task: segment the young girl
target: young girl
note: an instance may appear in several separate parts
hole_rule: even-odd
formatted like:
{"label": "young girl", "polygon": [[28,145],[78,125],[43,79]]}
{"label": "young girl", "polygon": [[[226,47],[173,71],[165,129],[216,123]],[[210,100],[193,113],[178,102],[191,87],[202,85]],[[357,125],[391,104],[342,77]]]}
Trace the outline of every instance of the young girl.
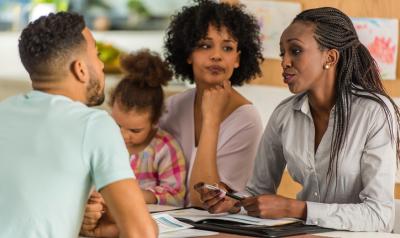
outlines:
{"label": "young girl", "polygon": [[120,127],[125,143],[130,154],[130,164],[142,189],[143,194],[147,203],[154,204],[165,204],[178,206],[182,206],[185,193],[185,178],[186,174],[184,157],[179,145],[171,135],[157,126],[160,117],[164,108],[164,96],[162,88],[172,77],[172,73],[158,55],[147,50],[143,50],[127,55],[121,58],[121,66],[126,74],[111,94],[110,105],[112,109],[111,114]]}

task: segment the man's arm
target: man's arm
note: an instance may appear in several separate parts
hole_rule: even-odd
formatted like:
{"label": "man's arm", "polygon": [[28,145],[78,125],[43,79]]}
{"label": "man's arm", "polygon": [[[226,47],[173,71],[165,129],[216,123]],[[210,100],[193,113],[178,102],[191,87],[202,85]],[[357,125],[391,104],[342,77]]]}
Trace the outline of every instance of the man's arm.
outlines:
{"label": "man's arm", "polygon": [[119,232],[119,237],[146,237],[148,238],[157,237],[158,233],[158,227],[150,215],[145,204],[145,202],[138,184],[136,180],[132,179],[125,179],[110,184],[102,188],[100,191],[117,225]]}

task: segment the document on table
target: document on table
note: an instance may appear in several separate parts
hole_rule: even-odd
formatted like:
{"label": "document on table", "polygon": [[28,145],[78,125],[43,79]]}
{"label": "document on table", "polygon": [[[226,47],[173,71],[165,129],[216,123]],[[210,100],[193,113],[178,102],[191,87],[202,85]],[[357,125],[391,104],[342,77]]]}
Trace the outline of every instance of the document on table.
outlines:
{"label": "document on table", "polygon": [[173,217],[168,214],[164,213],[159,213],[155,214],[152,214],[153,219],[155,220],[158,226],[160,234],[174,231],[192,228],[193,226],[183,222],[179,221]]}
{"label": "document on table", "polygon": [[223,220],[243,223],[253,225],[270,226],[274,226],[288,224],[297,222],[300,220],[290,218],[276,219],[265,219],[253,217],[249,216],[244,213],[234,214],[225,213],[215,214],[211,214],[206,211],[193,208],[186,209],[176,210],[166,212],[170,215],[177,218],[183,218],[191,220],[195,222],[212,219],[215,220]]}
{"label": "document on table", "polygon": [[159,230],[159,238],[166,238],[193,237],[206,236],[215,235],[219,232],[203,231],[204,230],[191,229],[193,226],[183,222],[179,221],[173,217],[168,214],[164,213],[159,213],[155,214],[152,214],[153,219],[155,220],[158,226]]}
{"label": "document on table", "polygon": [[220,234],[218,232],[202,230],[194,229],[187,229],[185,230],[181,230],[164,233],[161,234],[160,233],[159,238],[182,238],[193,237],[208,236]]}
{"label": "document on table", "polygon": [[161,212],[172,210],[180,209],[181,207],[172,206],[168,205],[149,204],[147,204],[147,207],[150,213]]}

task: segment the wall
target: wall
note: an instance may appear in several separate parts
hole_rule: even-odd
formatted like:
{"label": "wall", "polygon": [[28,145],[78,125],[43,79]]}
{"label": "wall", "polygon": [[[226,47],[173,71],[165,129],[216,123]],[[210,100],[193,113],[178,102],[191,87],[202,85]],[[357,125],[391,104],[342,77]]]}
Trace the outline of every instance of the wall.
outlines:
{"label": "wall", "polygon": [[[368,17],[391,18],[400,18],[400,0],[283,0],[290,2],[298,2],[302,4],[303,10],[317,7],[328,6],[337,8],[341,10],[351,17]],[[267,59],[263,64],[263,77],[257,79],[252,83],[282,86],[286,86],[282,81],[280,62],[279,60],[273,60]],[[396,80],[384,80],[384,86],[391,96],[400,97],[400,61],[398,56],[397,67]],[[237,0],[225,0],[236,4]]]}
{"label": "wall", "polygon": [[[132,51],[144,47],[150,48],[152,50],[161,53],[162,49],[164,32],[160,31],[107,31],[103,32],[92,32],[96,40],[111,43],[125,51]],[[18,50],[18,39],[21,32],[0,32],[0,40],[1,38],[0,51],[1,56],[0,65],[0,80],[28,80],[28,75],[20,62]]]}

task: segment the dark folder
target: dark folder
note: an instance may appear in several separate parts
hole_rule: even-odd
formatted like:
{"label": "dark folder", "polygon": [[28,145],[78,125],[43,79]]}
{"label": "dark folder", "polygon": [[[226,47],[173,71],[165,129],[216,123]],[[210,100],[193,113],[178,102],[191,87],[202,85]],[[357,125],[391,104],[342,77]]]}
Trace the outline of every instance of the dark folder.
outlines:
{"label": "dark folder", "polygon": [[192,225],[198,229],[214,231],[235,234],[256,237],[284,237],[298,235],[318,233],[333,231],[332,229],[324,228],[316,226],[303,224],[303,222],[298,222],[282,225],[274,226],[270,226],[250,225],[237,222],[221,220],[213,219],[208,219],[195,222],[191,220],[183,218],[176,218],[181,221]]}

